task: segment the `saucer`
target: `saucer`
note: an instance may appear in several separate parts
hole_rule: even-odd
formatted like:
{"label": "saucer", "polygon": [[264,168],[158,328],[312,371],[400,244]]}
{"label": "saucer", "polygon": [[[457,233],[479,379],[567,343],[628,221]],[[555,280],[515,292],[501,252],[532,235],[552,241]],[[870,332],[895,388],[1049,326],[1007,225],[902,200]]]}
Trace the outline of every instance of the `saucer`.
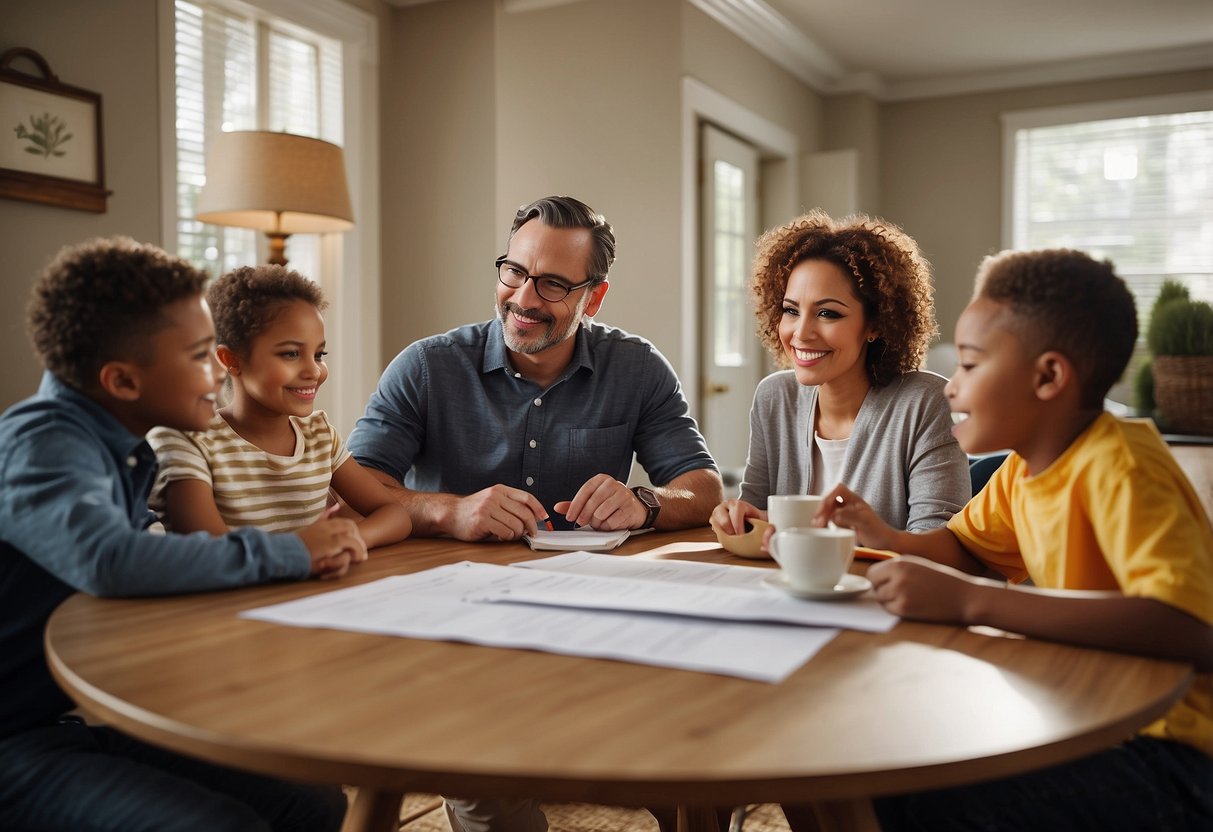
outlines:
{"label": "saucer", "polygon": [[865,577],[848,573],[843,576],[838,584],[832,590],[795,589],[789,586],[781,572],[776,572],[763,578],[763,584],[798,598],[813,600],[838,600],[855,597],[872,588],[871,582]]}

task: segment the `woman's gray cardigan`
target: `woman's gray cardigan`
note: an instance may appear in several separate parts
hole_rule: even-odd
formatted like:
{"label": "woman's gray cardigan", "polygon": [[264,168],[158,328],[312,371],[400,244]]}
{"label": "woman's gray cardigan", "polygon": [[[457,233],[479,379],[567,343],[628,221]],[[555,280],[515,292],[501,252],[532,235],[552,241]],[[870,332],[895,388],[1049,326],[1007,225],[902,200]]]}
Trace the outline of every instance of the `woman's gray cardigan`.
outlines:
{"label": "woman's gray cardigan", "polygon": [[[945,378],[928,372],[911,372],[883,387],[871,387],[857,415],[840,475],[841,482],[865,500],[888,525],[911,531],[925,531],[942,525],[972,497],[967,457],[950,432],[952,421],[944,392]],[[799,385],[792,370],[773,373],[758,385],[751,410],[749,452],[739,496],[765,511],[769,494],[806,494],[812,477],[812,420],[819,388]]]}

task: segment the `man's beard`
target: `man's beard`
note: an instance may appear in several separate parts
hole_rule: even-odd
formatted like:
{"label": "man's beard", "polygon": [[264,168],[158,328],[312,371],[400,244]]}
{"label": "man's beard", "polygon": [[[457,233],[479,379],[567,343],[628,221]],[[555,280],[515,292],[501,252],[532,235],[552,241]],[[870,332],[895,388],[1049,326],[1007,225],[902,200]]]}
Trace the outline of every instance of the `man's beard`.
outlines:
{"label": "man's beard", "polygon": [[[522,354],[537,354],[564,341],[575,333],[579,324],[584,302],[579,303],[570,320],[567,330],[562,332],[556,332],[557,320],[552,316],[534,309],[525,310],[509,301],[504,301],[497,308],[498,316],[501,321],[505,344],[509,350]],[[518,337],[513,330],[512,313],[517,313],[520,317],[546,323],[546,329],[537,337],[533,337],[525,340]]]}

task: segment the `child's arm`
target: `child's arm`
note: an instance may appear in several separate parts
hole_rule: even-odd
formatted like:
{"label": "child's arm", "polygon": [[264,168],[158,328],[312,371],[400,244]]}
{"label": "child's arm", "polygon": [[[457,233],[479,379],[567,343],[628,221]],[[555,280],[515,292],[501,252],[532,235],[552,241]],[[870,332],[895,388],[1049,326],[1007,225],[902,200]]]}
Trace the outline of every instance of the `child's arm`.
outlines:
{"label": "child's arm", "polygon": [[987,574],[987,568],[969,553],[946,527],[918,533],[895,529],[884,522],[869,505],[841,483],[824,496],[823,503],[814,519],[815,525],[824,526],[831,521],[839,526],[854,529],[859,545],[921,556],[963,572],[974,575]]}
{"label": "child's arm", "polygon": [[1015,587],[970,576],[916,557],[904,557],[873,565],[867,573],[879,601],[891,612],[905,618],[965,625],[985,625],[1033,637],[1184,662],[1193,664],[1198,672],[1213,671],[1213,627],[1176,607],[1152,598],[1127,597],[1118,592],[1096,592]]}
{"label": "child's arm", "polygon": [[201,480],[189,479],[180,479],[169,482],[164,488],[165,517],[174,533],[186,534],[198,531],[205,531],[214,536],[222,536],[230,530],[218,510],[211,486]]}
{"label": "child's arm", "polygon": [[390,544],[405,539],[412,531],[412,521],[409,512],[393,499],[387,488],[350,456],[332,474],[331,487],[347,504],[365,518],[357,522],[359,532],[368,547]]}
{"label": "child's arm", "polygon": [[333,517],[339,507],[335,505],[327,508],[321,518],[296,532],[307,549],[311,560],[310,576],[325,579],[339,578],[346,573],[351,563],[365,561],[368,555],[367,546],[361,535],[355,522],[349,519]]}

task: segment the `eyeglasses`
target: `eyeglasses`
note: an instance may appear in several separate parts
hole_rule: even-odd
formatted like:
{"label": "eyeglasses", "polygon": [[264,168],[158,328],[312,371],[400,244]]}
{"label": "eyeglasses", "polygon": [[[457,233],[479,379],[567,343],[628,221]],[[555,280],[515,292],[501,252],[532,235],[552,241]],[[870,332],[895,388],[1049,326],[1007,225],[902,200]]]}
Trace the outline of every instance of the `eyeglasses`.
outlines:
{"label": "eyeglasses", "polygon": [[569,284],[558,278],[546,275],[532,275],[519,265],[507,260],[502,256],[495,261],[500,283],[510,288],[517,289],[523,287],[528,279],[534,281],[536,291],[541,298],[550,302],[556,302],[562,300],[572,292],[592,285],[596,282],[593,278],[577,284]]}

